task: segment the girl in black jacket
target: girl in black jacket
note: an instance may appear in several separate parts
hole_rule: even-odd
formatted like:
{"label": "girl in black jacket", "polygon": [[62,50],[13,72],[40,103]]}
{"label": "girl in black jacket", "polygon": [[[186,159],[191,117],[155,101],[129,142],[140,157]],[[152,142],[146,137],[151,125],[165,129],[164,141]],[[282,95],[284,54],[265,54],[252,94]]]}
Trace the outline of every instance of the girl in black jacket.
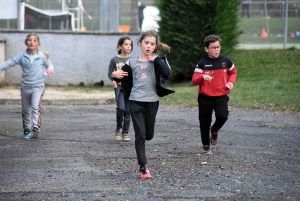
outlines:
{"label": "girl in black jacket", "polygon": [[146,166],[147,162],[145,150],[145,141],[153,138],[154,134],[155,120],[159,105],[159,98],[174,92],[161,86],[161,79],[166,79],[169,77],[171,69],[165,57],[160,57],[155,54],[160,51],[168,51],[171,49],[168,45],[158,42],[158,33],[154,30],[148,30],[141,33],[137,41],[137,45],[141,47],[141,54],[136,58],[130,58],[122,68],[123,69],[112,73],[113,76],[116,81],[121,81],[125,97],[129,99],[129,109],[131,116],[135,133],[135,147],[137,155],[138,164],[140,165],[140,179],[147,179],[152,177],[149,170]]}

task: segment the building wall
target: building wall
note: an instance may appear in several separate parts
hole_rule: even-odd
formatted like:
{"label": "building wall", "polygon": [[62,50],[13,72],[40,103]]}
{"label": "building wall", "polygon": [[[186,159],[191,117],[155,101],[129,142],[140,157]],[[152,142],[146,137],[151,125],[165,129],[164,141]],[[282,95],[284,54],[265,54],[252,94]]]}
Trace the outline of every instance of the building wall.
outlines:
{"label": "building wall", "polygon": [[[41,31],[36,32],[40,38],[41,45],[41,49],[49,53],[54,67],[54,71],[52,77],[45,77],[45,84],[57,86],[78,85],[83,84],[86,86],[92,86],[103,82],[104,86],[113,85],[108,78],[108,67],[111,58],[117,54],[116,48],[118,39],[124,34],[120,33],[81,32]],[[21,52],[26,50],[25,39],[29,33],[28,31],[0,30],[0,38],[6,39],[5,60],[12,58]],[[15,66],[6,70],[5,75],[5,84],[10,85],[20,84],[22,71],[20,66]],[[132,56],[138,56],[140,50],[136,43],[137,38],[139,33],[128,33],[134,43]]]}
{"label": "building wall", "polygon": [[[3,63],[5,60],[5,47],[6,41],[0,37],[0,63]],[[2,86],[5,80],[5,72],[0,72],[0,86]]]}

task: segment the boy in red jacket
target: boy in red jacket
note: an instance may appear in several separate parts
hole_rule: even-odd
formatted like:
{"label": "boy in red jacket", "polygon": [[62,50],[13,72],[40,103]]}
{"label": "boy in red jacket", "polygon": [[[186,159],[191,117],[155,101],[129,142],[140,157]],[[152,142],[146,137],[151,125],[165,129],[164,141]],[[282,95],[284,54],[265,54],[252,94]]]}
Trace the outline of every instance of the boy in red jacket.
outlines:
{"label": "boy in red jacket", "polygon": [[[192,85],[199,85],[198,92],[198,101],[199,117],[201,138],[203,146],[201,151],[205,154],[212,154],[209,144],[216,145],[218,140],[218,132],[228,119],[228,104],[229,98],[227,95],[233,87],[236,79],[237,72],[233,61],[229,58],[220,54],[221,44],[221,38],[216,35],[209,35],[204,40],[204,48],[207,53],[203,57],[197,64],[192,79]],[[211,126],[213,110],[215,113],[215,123]]]}

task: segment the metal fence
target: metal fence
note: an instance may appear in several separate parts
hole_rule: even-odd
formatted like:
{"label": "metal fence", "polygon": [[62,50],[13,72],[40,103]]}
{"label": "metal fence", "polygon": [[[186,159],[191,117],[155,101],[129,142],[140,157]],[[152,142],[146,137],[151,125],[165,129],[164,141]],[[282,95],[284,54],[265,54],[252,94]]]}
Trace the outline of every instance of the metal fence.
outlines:
{"label": "metal fence", "polygon": [[[283,18],[285,17],[286,7],[286,0],[280,0],[282,1],[274,0],[250,0],[249,11],[249,16],[254,17],[265,17],[265,16],[267,12],[268,17],[277,18]],[[300,17],[300,0],[289,0],[288,3],[288,17]],[[243,5],[242,2],[239,8],[239,13],[242,18],[243,9]],[[246,15],[243,17],[247,17]]]}
{"label": "metal fence", "polygon": [[[260,44],[265,43],[282,43],[283,39],[286,35],[285,30],[285,24],[287,22],[288,42],[300,44],[300,37],[297,36],[300,31],[300,0],[248,0],[251,2],[249,6],[249,17],[243,8],[242,1],[238,9],[238,14],[241,19],[240,24],[245,33],[240,38],[240,43],[256,43]],[[119,31],[121,27],[127,29],[129,26],[131,31],[139,31],[137,12],[137,4],[138,0],[23,0],[28,4],[43,10],[51,12],[66,10],[74,13],[75,23],[75,31]],[[0,29],[17,29],[17,20],[12,18],[0,18]],[[20,1],[22,0],[0,0],[3,4],[0,9],[0,14],[9,9],[3,5],[8,5],[8,2]],[[141,3],[145,5],[153,5],[154,0],[140,0]],[[77,12],[81,5],[85,10],[80,13]],[[287,20],[285,20],[285,16],[289,16]],[[259,24],[259,26],[254,26],[254,24]],[[252,20],[247,21],[248,17]],[[288,7],[286,6],[286,2],[288,2]],[[265,35],[267,37],[261,37]]]}

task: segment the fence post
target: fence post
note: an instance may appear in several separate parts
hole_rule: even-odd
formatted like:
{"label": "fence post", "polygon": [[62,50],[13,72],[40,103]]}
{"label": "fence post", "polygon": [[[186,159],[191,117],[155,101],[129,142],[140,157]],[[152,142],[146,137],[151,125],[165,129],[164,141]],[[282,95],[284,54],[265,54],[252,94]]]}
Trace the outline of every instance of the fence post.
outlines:
{"label": "fence post", "polygon": [[288,5],[289,1],[287,0],[286,1],[285,16],[284,31],[284,40],[283,49],[286,49],[287,38],[287,34],[289,33],[287,33],[288,21]]}
{"label": "fence post", "polygon": [[[6,39],[0,38],[0,63],[3,63],[5,60],[5,51]],[[4,86],[5,80],[5,71],[1,72],[0,73],[0,87],[3,86]]]}

